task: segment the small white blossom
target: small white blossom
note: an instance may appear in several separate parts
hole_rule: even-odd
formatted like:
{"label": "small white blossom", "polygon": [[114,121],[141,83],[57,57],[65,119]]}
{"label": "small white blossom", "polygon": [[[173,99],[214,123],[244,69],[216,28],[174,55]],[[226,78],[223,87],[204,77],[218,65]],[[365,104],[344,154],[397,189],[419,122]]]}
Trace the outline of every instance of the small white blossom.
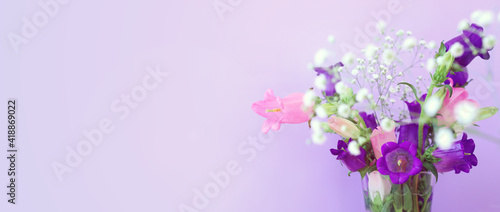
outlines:
{"label": "small white blossom", "polygon": [[360,146],[359,146],[358,142],[354,141],[351,141],[348,146],[348,150],[351,155],[357,156],[361,154],[360,150]]}
{"label": "small white blossom", "polygon": [[378,52],[378,47],[372,44],[370,44],[365,48],[364,52],[365,50],[365,55],[367,59],[373,59],[375,57],[377,50]]}
{"label": "small white blossom", "polygon": [[[424,40],[420,40],[419,43],[419,45],[424,46],[426,45],[426,41]],[[422,55],[422,54],[421,53],[421,55]]]}
{"label": "small white blossom", "polygon": [[352,75],[355,76],[360,72],[356,69],[353,69],[351,72]]}
{"label": "small white blossom", "polygon": [[364,137],[359,137],[358,140],[359,145],[362,145],[368,141],[369,140]]}
{"label": "small white blossom", "polygon": [[412,34],[412,32],[410,31],[408,31],[406,32],[408,36],[411,36]]}
{"label": "small white blossom", "polygon": [[398,36],[403,36],[405,32],[403,31],[405,30],[398,30],[396,34]]}
{"label": "small white blossom", "polygon": [[352,79],[351,82],[351,84],[355,84],[356,83],[356,79]]}
{"label": "small white blossom", "polygon": [[314,62],[316,66],[320,66],[323,65],[324,62],[329,55],[329,54],[328,50],[324,49],[321,49],[317,51],[314,58]]}
{"label": "small white blossom", "polygon": [[350,114],[351,110],[351,109],[348,105],[344,104],[340,104],[338,107],[338,115],[344,118],[348,118]]}
{"label": "small white blossom", "polygon": [[379,75],[378,74],[374,74],[371,76],[375,79],[378,79],[379,77]]}
{"label": "small white blossom", "polygon": [[314,132],[312,135],[312,140],[314,144],[320,145],[324,144],[326,140],[326,136],[323,133],[319,132]]}
{"label": "small white blossom", "polygon": [[395,127],[395,122],[391,119],[387,117],[386,116],[383,120],[382,118],[381,124],[380,122],[381,126],[381,127],[384,131],[388,132],[392,131]]}
{"label": "small white blossom", "polygon": [[438,65],[442,65],[444,61],[444,60],[443,56],[440,56],[436,58],[436,64]]}
{"label": "small white blossom", "polygon": [[313,132],[323,132],[323,129],[321,125],[321,121],[320,121],[316,119],[312,119],[310,125],[311,123],[311,128]]}
{"label": "small white blossom", "polygon": [[385,77],[389,80],[392,80],[394,78],[390,75],[388,75]]}
{"label": "small white blossom", "polygon": [[472,22],[484,27],[486,27],[490,25],[493,21],[494,17],[494,13],[491,11],[487,11],[477,10],[472,13],[470,18]]}
{"label": "small white blossom", "polygon": [[405,39],[402,45],[402,47],[404,50],[408,50],[412,49],[416,46],[417,42],[415,38],[413,37],[409,37]]}
{"label": "small white blossom", "polygon": [[386,65],[390,65],[394,60],[396,56],[394,51],[391,49],[385,49],[382,56],[383,61]]}
{"label": "small white blossom", "polygon": [[351,52],[349,52],[345,54],[342,58],[341,62],[345,65],[350,65],[354,63],[355,59],[356,59],[354,54]]}
{"label": "small white blossom", "polygon": [[483,46],[484,48],[490,50],[488,49],[492,49],[495,46],[496,42],[496,38],[494,36],[488,35],[489,36],[484,36],[482,40]]}
{"label": "small white blossom", "polygon": [[333,35],[329,35],[327,39],[329,43],[332,43],[332,45],[335,41],[335,37]]}
{"label": "small white blossom", "polygon": [[369,94],[369,90],[366,88],[361,88],[356,95],[356,100],[357,102],[361,102],[365,100]]}
{"label": "small white blossom", "polygon": [[467,19],[463,19],[459,22],[458,26],[458,30],[461,31],[468,29],[470,26],[470,24]]}
{"label": "small white blossom", "polygon": [[320,90],[324,90],[326,89],[326,85],[327,81],[326,76],[323,74],[321,74],[315,78],[315,82],[314,83],[316,88],[318,88]]}
{"label": "small white blossom", "polygon": [[430,97],[426,100],[424,104],[424,111],[426,115],[430,117],[434,117],[442,106],[442,100],[437,96],[434,95]]}
{"label": "small white blossom", "polygon": [[456,119],[458,123],[465,126],[473,123],[477,115],[477,105],[471,102],[467,101],[461,101],[455,106],[454,110],[454,114]]}
{"label": "small white blossom", "polygon": [[313,105],[314,105],[316,96],[312,90],[307,90],[309,91],[306,91],[303,97],[303,102],[304,106],[309,107]]}
{"label": "small white blossom", "polygon": [[439,148],[445,150],[450,149],[454,141],[454,136],[452,131],[448,128],[440,128],[435,135],[435,141]]}
{"label": "small white blossom", "polygon": [[335,84],[335,89],[337,93],[342,94],[347,94],[345,93],[349,92],[350,88],[341,81]]}
{"label": "small white blossom", "polygon": [[326,111],[323,107],[319,106],[317,107],[316,107],[315,111],[316,115],[320,118],[327,118],[328,116],[327,112]]}
{"label": "small white blossom", "polygon": [[427,59],[426,70],[432,73],[432,72],[436,70],[437,66],[436,60],[434,58],[430,58],[428,60]]}
{"label": "small white blossom", "polygon": [[464,52],[464,48],[462,44],[458,42],[457,42],[453,44],[452,44],[449,50],[449,51],[455,58],[458,57],[462,56]]}
{"label": "small white blossom", "polygon": [[396,91],[396,89],[392,86],[389,87],[389,92],[391,93],[395,93]]}
{"label": "small white blossom", "polygon": [[382,21],[378,21],[376,25],[377,29],[381,32],[383,32],[385,29],[387,24],[385,23],[387,22]]}
{"label": "small white blossom", "polygon": [[436,43],[433,41],[429,41],[427,45],[427,48],[432,49],[436,48]]}

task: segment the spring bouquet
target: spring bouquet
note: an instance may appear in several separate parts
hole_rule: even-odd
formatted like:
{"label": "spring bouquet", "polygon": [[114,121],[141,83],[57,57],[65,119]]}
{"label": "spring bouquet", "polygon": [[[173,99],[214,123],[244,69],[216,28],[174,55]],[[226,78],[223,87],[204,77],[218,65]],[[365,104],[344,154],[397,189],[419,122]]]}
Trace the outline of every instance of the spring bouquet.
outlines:
{"label": "spring bouquet", "polygon": [[[363,57],[359,57],[352,53],[345,53],[338,63],[326,64],[330,53],[324,49],[318,51],[315,58],[315,64],[311,68],[317,76],[314,81],[314,87],[303,93],[294,93],[282,98],[276,97],[271,89],[265,91],[264,100],[255,102],[251,107],[257,114],[266,118],[261,130],[266,133],[270,130],[278,130],[282,123],[307,123],[312,132],[310,141],[316,144],[325,144],[327,140],[326,132],[339,135],[336,145],[332,143],[331,155],[349,170],[349,175],[353,172],[359,172],[362,179],[366,209],[370,211],[430,211],[432,199],[432,188],[438,177],[438,173],[453,172],[457,174],[462,172],[469,173],[472,168],[478,165],[478,160],[474,153],[475,143],[472,137],[466,132],[469,127],[477,126],[477,122],[492,116],[499,110],[495,107],[480,107],[477,102],[469,98],[467,87],[470,83],[468,65],[477,57],[487,61],[495,43],[494,37],[484,35],[483,29],[479,24],[463,24],[462,34],[438,45],[433,42],[415,38],[410,31],[396,30],[386,30],[383,24],[379,24],[379,34],[376,39],[362,50]],[[414,75],[423,71],[423,77]]]}

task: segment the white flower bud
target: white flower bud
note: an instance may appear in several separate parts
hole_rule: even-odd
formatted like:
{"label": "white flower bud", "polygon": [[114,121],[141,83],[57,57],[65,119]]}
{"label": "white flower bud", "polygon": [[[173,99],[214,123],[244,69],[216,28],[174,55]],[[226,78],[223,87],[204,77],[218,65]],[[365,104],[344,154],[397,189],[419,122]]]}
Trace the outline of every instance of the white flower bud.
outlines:
{"label": "white flower bud", "polygon": [[432,49],[436,48],[436,43],[433,41],[429,41],[427,45],[427,48]]}
{"label": "white flower bud", "polygon": [[433,72],[434,72],[437,67],[437,64],[435,59],[434,58],[430,58],[427,60],[426,69],[426,70],[432,73]]}
{"label": "white flower bud", "polygon": [[328,116],[327,112],[326,111],[322,106],[317,106],[319,107],[316,107],[315,111],[316,115],[320,118],[327,118]]}
{"label": "white flower bud", "polygon": [[323,133],[319,132],[314,132],[312,135],[312,140],[314,144],[320,145],[324,144],[326,140],[326,136]]}
{"label": "white flower bud", "polygon": [[304,106],[309,107],[314,105],[316,96],[312,90],[307,90],[309,91],[306,91],[303,97],[303,102]]}
{"label": "white flower bud", "polygon": [[372,59],[375,57],[377,50],[378,52],[378,47],[372,44],[369,44],[365,49],[365,55],[367,59]]}
{"label": "white flower bud", "polygon": [[360,72],[356,69],[353,69],[351,72],[352,75],[355,76]]}
{"label": "white flower bud", "polygon": [[396,56],[394,51],[391,49],[385,49],[382,55],[383,62],[387,65],[390,65],[394,60]]}
{"label": "white flower bud", "polygon": [[470,25],[467,19],[463,19],[459,22],[458,26],[458,30],[461,31],[468,29],[470,26]]}

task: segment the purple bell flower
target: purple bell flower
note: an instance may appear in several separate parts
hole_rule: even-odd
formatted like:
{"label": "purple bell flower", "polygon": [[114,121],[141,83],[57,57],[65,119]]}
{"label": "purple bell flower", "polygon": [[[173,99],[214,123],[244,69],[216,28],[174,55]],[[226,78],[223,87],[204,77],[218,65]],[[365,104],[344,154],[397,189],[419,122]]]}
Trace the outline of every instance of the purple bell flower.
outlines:
{"label": "purple bell flower", "polygon": [[336,92],[335,88],[335,84],[341,80],[339,75],[338,77],[336,76],[331,72],[328,70],[333,70],[334,68],[343,67],[344,65],[340,62],[332,66],[331,66],[327,68],[320,67],[316,67],[314,70],[316,71],[318,76],[321,74],[324,74],[326,78],[326,88],[324,91],[324,93],[325,97],[329,96],[333,96]]}
{"label": "purple bell flower", "polygon": [[[366,166],[365,158],[366,154],[366,152],[363,148],[359,148],[361,153],[357,156],[352,155],[348,150],[348,143],[346,143],[346,142],[342,140],[338,140],[337,149],[332,149],[330,150],[332,154],[337,156],[337,160],[339,160],[352,172],[354,172]],[[351,140],[350,138],[349,143],[352,142],[352,138]]]}
{"label": "purple bell flower", "polygon": [[[421,107],[419,103],[416,100],[412,102],[405,102],[407,105],[410,115],[412,121],[419,118],[420,116],[421,111]],[[426,95],[427,94],[423,94],[420,98],[421,101],[425,101]]]}
{"label": "purple bell flower", "polygon": [[482,27],[476,24],[472,24],[467,30],[463,30],[463,34],[456,37],[450,40],[445,43],[446,51],[448,51],[451,46],[455,43],[459,42],[464,48],[464,52],[462,56],[455,58],[455,62],[462,66],[462,67],[466,67],[475,57],[479,55],[483,59],[487,60],[491,57],[488,52],[491,48],[484,52],[481,52],[481,48],[483,47],[482,39],[483,29]]}
{"label": "purple bell flower", "polygon": [[374,114],[368,114],[365,112],[360,112],[359,114],[364,121],[367,128],[372,128],[370,129],[374,130],[378,127]]}
{"label": "purple bell flower", "polygon": [[[469,76],[468,71],[466,67],[461,68],[463,69],[462,71],[458,72],[451,73],[451,72],[446,76],[450,78],[453,80],[454,85],[451,86],[454,87],[462,87],[467,83],[468,77]],[[446,84],[450,84],[450,82],[451,81],[447,80],[443,83]]]}
{"label": "purple bell flower", "polygon": [[[398,143],[400,144],[404,142],[410,142],[417,146],[418,146],[418,129],[419,125],[416,123],[408,123],[410,124],[401,125],[397,131],[399,132],[398,139]],[[430,128],[430,126],[426,124],[425,124],[423,128],[423,140],[426,141],[427,139],[428,132]],[[422,150],[422,154],[424,150],[424,148],[423,147]]]}
{"label": "purple bell flower", "polygon": [[390,178],[393,184],[403,184],[408,180],[411,175],[415,175],[421,172],[422,168],[422,163],[418,157],[416,156],[417,152],[417,146],[410,142],[404,142],[400,144],[393,142],[387,142],[382,147],[382,153],[383,157],[380,157],[377,161],[377,168],[380,173],[384,175],[389,175]]}
{"label": "purple bell flower", "polygon": [[478,162],[477,157],[473,153],[475,148],[475,144],[473,139],[467,139],[467,134],[465,133],[460,141],[456,141],[452,146],[451,149],[445,150],[438,149],[433,152],[433,156],[437,158],[441,158],[441,161],[434,164],[438,172],[442,173],[447,172],[454,170],[457,175],[462,171],[468,173],[473,166],[477,166]]}

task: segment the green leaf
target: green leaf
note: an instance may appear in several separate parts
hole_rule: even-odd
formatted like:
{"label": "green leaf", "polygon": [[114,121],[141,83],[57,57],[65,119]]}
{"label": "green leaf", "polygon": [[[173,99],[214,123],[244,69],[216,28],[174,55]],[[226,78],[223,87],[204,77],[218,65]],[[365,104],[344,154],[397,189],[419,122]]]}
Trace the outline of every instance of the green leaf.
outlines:
{"label": "green leaf", "polygon": [[376,170],[376,163],[375,163],[370,166],[366,166],[358,170],[360,172],[362,180],[366,175],[367,174],[368,174],[374,170]]}
{"label": "green leaf", "polygon": [[394,200],[393,205],[395,210],[398,211],[402,211],[403,209],[403,202],[402,204],[403,197],[401,192],[400,185],[398,184],[394,184],[392,188],[391,194],[392,192],[394,196]]}
{"label": "green leaf", "polygon": [[408,185],[409,184],[404,184],[403,189],[403,195],[404,201],[403,208],[404,210],[409,211],[411,210],[413,206],[412,197],[411,191]]}
{"label": "green leaf", "polygon": [[391,212],[392,207],[394,202],[394,200],[392,196],[392,195],[389,196],[384,199],[385,204],[384,202],[382,209],[381,208],[381,212]]}
{"label": "green leaf", "polygon": [[435,176],[436,180],[436,184],[438,180],[438,174],[437,170],[433,164],[428,162],[424,162],[423,165],[428,171],[432,171],[430,172]]}
{"label": "green leaf", "polygon": [[448,84],[444,84],[444,85],[448,90],[450,94],[449,96],[451,99],[451,97],[453,93],[453,88]]}
{"label": "green leaf", "polygon": [[399,85],[401,84],[409,86],[412,90],[414,94],[415,98],[418,101],[416,102],[422,103],[419,98],[418,95],[416,88],[411,84],[406,82],[401,82],[397,84]]}
{"label": "green leaf", "polygon": [[480,108],[478,111],[478,115],[476,117],[474,121],[479,121],[490,117],[494,115],[498,112],[498,108],[496,107],[483,107],[485,108]]}
{"label": "green leaf", "polygon": [[444,43],[444,41],[442,41],[440,45],[440,47],[435,57],[436,58],[445,54],[446,52],[446,47]]}

